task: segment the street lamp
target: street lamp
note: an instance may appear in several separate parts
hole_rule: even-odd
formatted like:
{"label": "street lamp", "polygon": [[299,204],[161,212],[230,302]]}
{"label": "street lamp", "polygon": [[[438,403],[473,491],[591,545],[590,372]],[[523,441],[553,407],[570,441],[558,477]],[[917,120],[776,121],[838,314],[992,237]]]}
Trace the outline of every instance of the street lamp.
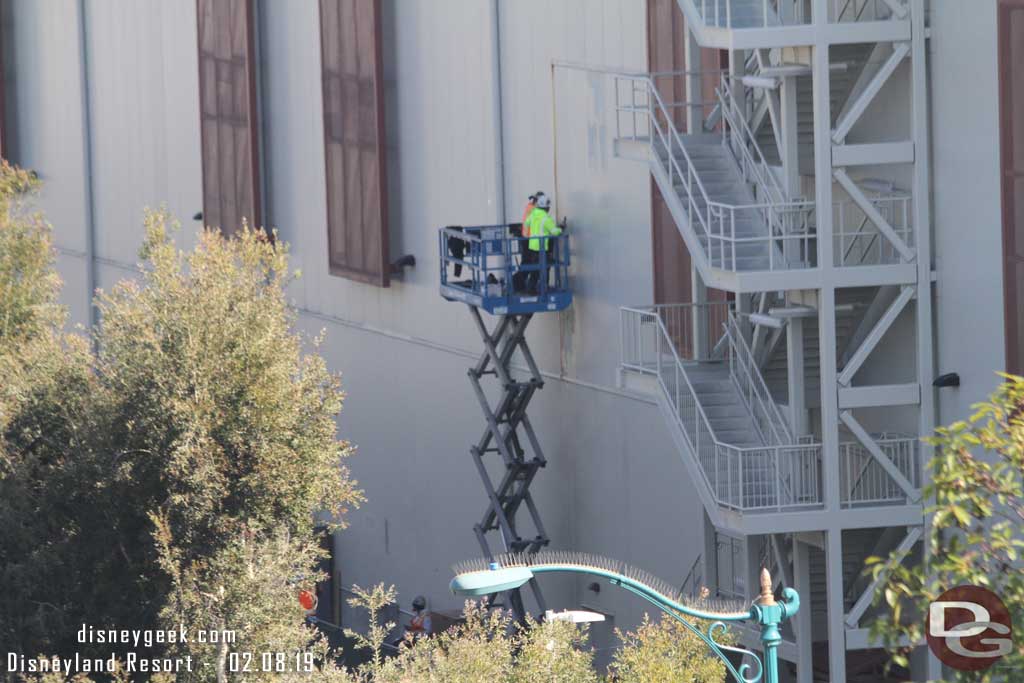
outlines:
{"label": "street lamp", "polygon": [[[723,662],[738,683],[778,683],[777,648],[781,641],[780,624],[798,612],[800,603],[798,593],[791,588],[784,588],[781,602],[774,599],[770,574],[763,568],[760,577],[761,594],[748,608],[705,600],[689,601],[669,584],[621,562],[602,557],[563,552],[545,552],[532,555],[505,555],[493,561],[475,560],[457,565],[450,586],[453,593],[479,597],[522,587],[539,573],[583,573],[601,577],[645,599],[682,624],[704,642]],[[758,625],[764,650],[763,661],[751,651],[718,643],[715,639],[718,634],[727,630],[727,622],[746,622]],[[756,668],[746,661],[736,669],[726,656],[727,651],[748,657],[756,664]],[[706,633],[681,615],[712,621]]]}

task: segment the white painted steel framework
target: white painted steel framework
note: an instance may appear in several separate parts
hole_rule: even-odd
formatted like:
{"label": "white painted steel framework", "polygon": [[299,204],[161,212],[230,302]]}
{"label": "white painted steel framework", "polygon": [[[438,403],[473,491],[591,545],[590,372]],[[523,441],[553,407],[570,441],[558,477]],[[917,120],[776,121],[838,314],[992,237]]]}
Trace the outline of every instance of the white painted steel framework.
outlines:
{"label": "white painted steel framework", "polygon": [[[875,582],[866,582],[847,567],[871,554],[915,547],[925,536],[921,500],[922,464],[929,456],[918,437],[934,430],[931,234],[925,0],[677,0],[687,19],[686,53],[693,69],[685,74],[688,100],[702,91],[698,46],[730,49],[731,72],[721,81],[716,109],[705,119],[698,108],[664,101],[647,75],[616,73],[617,140],[649,145],[652,174],[692,256],[696,298],[684,314],[665,306],[625,308],[622,314],[622,368],[656,378],[662,408],[707,509],[709,528],[747,537],[745,578],[759,561],[774,561],[777,575],[790,576],[809,601],[823,600],[827,609],[828,677],[835,683],[845,683],[847,651],[873,647],[865,634]],[[881,142],[849,141],[898,72],[910,82],[909,139]],[[886,334],[899,323],[903,342],[910,319],[917,359],[911,377],[887,385],[864,382],[865,371],[891,348]],[[790,654],[800,683],[813,681],[811,609],[792,626]],[[852,66],[835,62],[834,48],[871,43],[872,62],[838,99],[833,77]],[[905,434],[873,433],[867,428],[871,409],[916,407],[917,420],[903,426]],[[801,168],[799,79],[810,79],[813,172]],[[723,331],[708,323],[707,286],[736,292],[736,308]],[[881,192],[860,171],[863,166],[909,168],[910,188]],[[784,357],[785,408],[780,410],[762,375],[771,357]],[[771,170],[754,133],[767,120],[778,149],[778,166]],[[817,353],[815,372],[820,383],[817,420],[810,419],[814,390],[808,391],[809,347]],[[670,113],[675,106],[686,106],[689,136],[675,130]],[[822,565],[827,589],[820,596],[811,591],[810,571]],[[734,389],[749,418],[728,412]],[[915,679],[938,676],[934,659],[928,658],[928,671],[914,672]],[[801,193],[813,181],[813,198]],[[768,430],[778,418],[786,427]]]}

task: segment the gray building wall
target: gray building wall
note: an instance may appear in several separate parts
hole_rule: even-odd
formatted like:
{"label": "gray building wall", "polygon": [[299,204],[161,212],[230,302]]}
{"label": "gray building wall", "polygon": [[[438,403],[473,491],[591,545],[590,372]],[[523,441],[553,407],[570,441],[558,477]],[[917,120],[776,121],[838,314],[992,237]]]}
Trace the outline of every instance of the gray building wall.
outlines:
{"label": "gray building wall", "polygon": [[[500,3],[500,112],[495,108],[494,3],[477,0],[385,0],[385,52],[392,255],[414,253],[419,263],[385,290],[328,275],[318,12],[314,0],[260,0],[258,7],[267,220],[292,247],[293,263],[304,275],[291,289],[304,331],[328,333],[322,351],[350,394],[340,421],[341,433],[360,447],[350,466],[370,498],[337,541],[346,585],[394,582],[407,600],[422,592],[437,609],[459,605],[447,591],[450,563],[479,553],[472,531],[487,501],[467,451],[485,425],[464,373],[481,346],[466,309],[437,295],[436,227],[516,220],[527,194],[541,187],[554,194],[557,214],[568,216],[573,240],[575,305],[565,313],[538,316],[528,338],[548,379],[531,412],[549,461],[533,488],[554,546],[612,555],[679,582],[701,549],[702,511],[655,404],[617,389],[618,305],[652,301],[649,181],[646,166],[613,157],[610,80],[571,71],[550,72],[553,58],[644,69],[646,54],[644,0],[520,0]],[[183,221],[183,245],[192,242],[201,195],[195,2],[191,1],[14,0],[8,4],[4,42],[15,162],[38,171],[46,184],[40,201],[54,227],[72,322],[88,322],[89,282],[104,288],[131,273],[142,234],[142,207],[164,203]],[[994,3],[940,2],[933,7],[931,51],[938,371],[960,371],[963,387],[940,393],[940,422],[958,418],[996,384],[991,370],[1004,366]],[[584,580],[545,583],[551,606],[570,607],[583,603],[614,613],[617,625],[632,626],[642,613],[641,605],[620,591],[588,592]],[[912,345],[909,320],[890,335],[894,351],[864,368],[865,376],[884,377]],[[910,105],[900,93],[901,72],[876,101],[880,124]]]}
{"label": "gray building wall", "polygon": [[999,147],[998,82],[995,2],[961,3],[932,0],[932,39],[930,49],[933,190],[932,195],[935,227],[936,291],[936,357],[938,373],[958,371],[961,377],[961,388],[940,390],[940,425],[968,416],[972,404],[985,398],[1000,381],[993,372],[1005,369]]}
{"label": "gray building wall", "polygon": [[[268,214],[293,249],[294,264],[304,273],[293,292],[309,330],[327,327],[326,353],[350,395],[341,423],[344,435],[360,446],[352,467],[370,498],[338,540],[347,583],[395,582],[408,598],[423,592],[437,609],[456,607],[460,601],[446,593],[452,561],[480,554],[472,530],[487,502],[468,450],[485,426],[465,373],[482,346],[465,307],[439,298],[435,228],[448,224],[484,224],[519,218],[526,195],[541,187],[554,194],[557,215],[569,217],[573,238],[576,304],[568,313],[537,316],[528,340],[549,380],[531,412],[549,463],[533,487],[553,547],[609,553],[681,582],[699,544],[701,512],[654,404],[616,391],[618,305],[651,299],[648,179],[646,166],[613,158],[609,82],[569,71],[556,74],[557,136],[552,116],[552,58],[618,64],[642,70],[646,58],[642,2],[569,3],[553,12],[546,2],[500,4],[501,98],[504,180],[499,169],[492,3],[462,1],[385,3],[386,78],[392,255],[413,253],[419,262],[386,290],[330,276],[327,271],[319,52],[317,5],[275,1],[262,2],[261,52]],[[606,593],[587,602],[635,623],[641,606]],[[551,606],[572,606],[584,597],[572,581],[547,584]],[[649,498],[650,485],[669,481],[675,494]]]}

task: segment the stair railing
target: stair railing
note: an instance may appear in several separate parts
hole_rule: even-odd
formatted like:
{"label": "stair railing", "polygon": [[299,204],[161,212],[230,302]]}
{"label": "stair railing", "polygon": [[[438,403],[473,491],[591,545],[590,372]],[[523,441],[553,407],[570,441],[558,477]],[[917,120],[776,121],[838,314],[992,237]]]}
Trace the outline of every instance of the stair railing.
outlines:
{"label": "stair railing", "polygon": [[[704,482],[718,506],[743,511],[760,511],[820,507],[822,500],[819,466],[821,447],[820,443],[797,444],[783,436],[788,427],[781,425],[779,443],[750,447],[737,446],[722,442],[715,433],[687,373],[687,365],[696,362],[679,354],[663,314],[657,309],[646,307],[625,307],[620,310],[622,330],[621,366],[625,369],[656,376],[662,394],[689,450],[696,459]],[[721,304],[701,304],[696,306],[725,306]],[[733,358],[740,355],[734,348]],[[690,307],[695,305],[683,304],[677,306]]]}
{"label": "stair railing", "polygon": [[[835,23],[848,22],[852,23],[861,21],[865,12],[870,5],[874,8],[873,19],[879,20],[887,17],[878,0],[835,0],[834,5]],[[849,18],[847,15],[847,10],[851,10]]]}
{"label": "stair railing", "polygon": [[725,329],[725,334],[729,340],[728,349],[728,358],[731,375],[766,443],[775,446],[787,446],[796,443],[788,424],[771,395],[757,364],[740,328],[738,317],[731,311]]}
{"label": "stair railing", "polygon": [[724,75],[717,90],[717,96],[722,107],[723,118],[727,124],[724,137],[741,167],[745,178],[751,178],[769,201],[778,204],[786,203],[785,194],[765,158],[753,132],[738,105],[729,82],[729,75]]}
{"label": "stair railing", "polygon": [[806,201],[788,201],[782,187],[767,161],[747,120],[736,101],[728,76],[724,75],[716,92],[720,103],[724,122],[723,143],[730,151],[740,168],[743,178],[756,186],[761,199],[760,211],[773,239],[769,241],[769,259],[774,262],[776,241],[780,243],[782,260],[786,267],[807,263],[812,238],[809,228],[814,203]]}
{"label": "stair railing", "polygon": [[[767,270],[806,267],[809,262],[805,257],[787,258],[787,254],[807,255],[813,252],[812,243],[816,238],[807,228],[815,206],[811,201],[782,202],[778,190],[769,201],[746,204],[734,204],[712,201],[679,132],[673,122],[673,110],[681,107],[702,106],[707,103],[665,103],[650,74],[585,68],[589,71],[611,75],[615,78],[616,138],[622,140],[631,140],[649,144],[651,157],[659,161],[671,187],[680,200],[688,222],[701,241],[710,267],[735,271],[743,269],[740,262],[751,255],[747,249],[754,244],[767,261]],[[743,235],[745,217],[754,217],[770,228],[765,235]],[[761,165],[747,162],[745,167],[761,174],[767,167],[761,155]],[[724,115],[732,117],[737,128],[736,114],[722,110]],[[769,183],[772,179],[765,175],[760,182]],[[623,83],[627,84],[627,95],[623,96]],[[747,138],[751,135],[746,125]]]}
{"label": "stair railing", "polygon": [[[885,470],[865,446],[858,441],[840,443],[840,503],[845,506],[907,502],[907,495]],[[920,439],[895,432],[872,435],[878,445],[905,478],[915,487],[921,487]]]}
{"label": "stair railing", "polygon": [[703,555],[699,553],[690,568],[680,587],[680,593],[687,596],[691,599],[696,599],[701,597],[701,593],[705,590],[703,574]]}
{"label": "stair railing", "polygon": [[[803,3],[799,0],[761,0],[759,14],[760,25],[745,25],[741,28],[764,28],[777,26],[784,23],[801,24],[806,22],[803,10]],[[733,6],[734,0],[691,0],[705,24],[717,28],[734,28]],[[785,4],[792,8],[789,22],[783,22],[779,7]],[[749,7],[749,3],[745,3],[745,7]]]}
{"label": "stair railing", "polygon": [[[688,210],[691,216],[695,215],[706,236],[711,238],[711,201],[691,159],[673,122],[672,108],[664,102],[650,75],[616,75],[616,98],[620,92],[619,82],[630,82],[631,101],[629,106],[617,101],[616,108],[619,113],[630,112],[634,113],[633,130],[636,139],[638,130],[635,114],[646,115],[649,126],[649,141],[653,152],[667,161],[669,180],[674,186],[677,179],[682,183],[686,190]],[[703,212],[694,195],[696,189],[698,198],[704,201]],[[617,136],[623,138],[617,117]],[[643,93],[643,99],[637,100],[637,93]]]}
{"label": "stair railing", "polygon": [[[903,257],[882,234],[860,207],[850,200],[834,201],[836,251],[837,267],[900,263]],[[890,224],[895,232],[909,246],[914,247],[914,237],[910,214],[911,196],[899,193],[892,193],[870,198],[870,203]],[[850,214],[861,219],[855,229],[848,231],[847,224],[850,219]]]}
{"label": "stair railing", "polygon": [[[631,339],[635,339],[635,344],[623,348],[623,367],[655,375],[691,450],[697,458],[706,483],[719,503],[723,503],[720,494],[723,483],[727,492],[732,491],[732,468],[726,468],[726,481],[721,481],[718,466],[720,447],[710,423],[686,372],[684,364],[658,311],[626,307],[621,309],[624,344],[629,344]],[[639,357],[630,357],[630,352],[636,352]]]}

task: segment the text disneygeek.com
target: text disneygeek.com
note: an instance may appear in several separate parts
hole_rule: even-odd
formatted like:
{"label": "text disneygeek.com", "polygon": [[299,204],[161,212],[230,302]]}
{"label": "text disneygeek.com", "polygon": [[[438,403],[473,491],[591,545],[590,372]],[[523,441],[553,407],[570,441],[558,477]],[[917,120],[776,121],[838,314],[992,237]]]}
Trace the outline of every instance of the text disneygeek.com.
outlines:
{"label": "text disneygeek.com", "polygon": [[[80,654],[57,656],[27,656],[17,653],[5,653],[6,673],[30,674],[35,673],[57,673],[65,675],[126,672],[131,673],[173,673],[190,672],[211,666],[209,662],[200,662],[191,655],[148,657],[131,650],[189,643],[211,644],[229,646],[236,643],[236,633],[230,630],[193,630],[183,625],[175,629],[157,630],[102,629],[83,624],[77,633],[77,643],[84,645],[111,645],[122,651],[120,655],[113,653],[106,657],[84,656]],[[222,664],[228,673],[267,672],[310,672],[315,668],[312,652],[250,652],[229,650]]]}

